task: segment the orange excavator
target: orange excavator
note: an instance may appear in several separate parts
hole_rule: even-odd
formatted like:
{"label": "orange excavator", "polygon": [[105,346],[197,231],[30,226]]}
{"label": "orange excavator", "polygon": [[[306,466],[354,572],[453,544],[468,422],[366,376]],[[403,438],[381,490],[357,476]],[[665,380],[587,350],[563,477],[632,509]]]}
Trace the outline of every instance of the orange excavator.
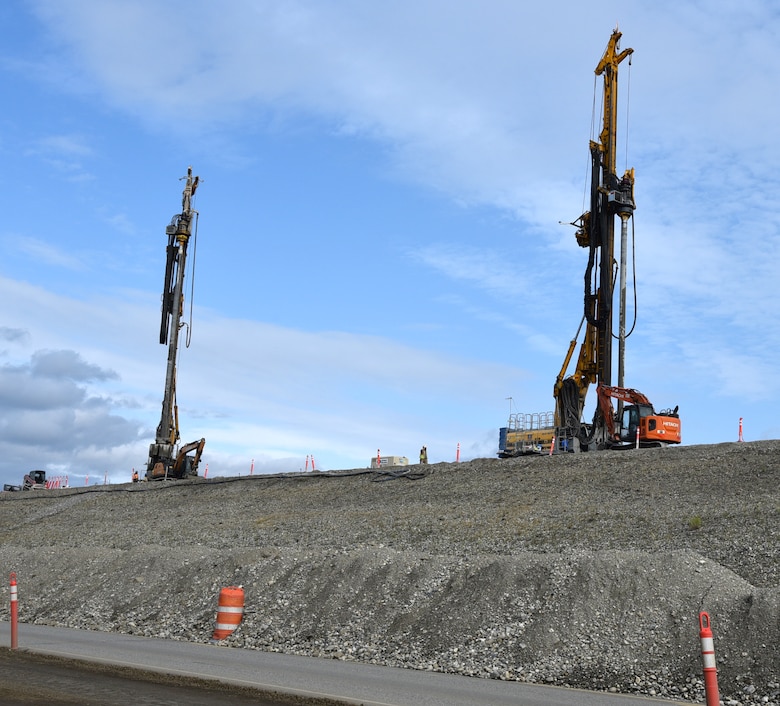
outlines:
{"label": "orange excavator", "polygon": [[[597,415],[601,417],[605,430],[604,440],[612,448],[625,448],[654,447],[680,443],[681,439],[680,421],[677,406],[672,410],[666,410],[656,413],[650,400],[643,394],[637,390],[599,384],[597,388],[598,406]],[[613,398],[632,404],[622,406],[622,416],[617,420],[611,400]]]}

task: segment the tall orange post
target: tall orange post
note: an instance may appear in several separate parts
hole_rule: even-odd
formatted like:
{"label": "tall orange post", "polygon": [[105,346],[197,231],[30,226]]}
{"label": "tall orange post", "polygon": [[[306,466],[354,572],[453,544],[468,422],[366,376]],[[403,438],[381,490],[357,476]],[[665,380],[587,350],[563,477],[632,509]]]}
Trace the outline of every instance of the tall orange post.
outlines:
{"label": "tall orange post", "polygon": [[11,632],[11,649],[17,649],[18,645],[18,611],[17,588],[17,582],[15,572],[10,573],[10,610]]}
{"label": "tall orange post", "polygon": [[708,613],[703,611],[699,613],[701,648],[705,686],[706,702],[706,706],[719,706],[720,703],[714,647],[713,636],[710,625],[710,619]]}

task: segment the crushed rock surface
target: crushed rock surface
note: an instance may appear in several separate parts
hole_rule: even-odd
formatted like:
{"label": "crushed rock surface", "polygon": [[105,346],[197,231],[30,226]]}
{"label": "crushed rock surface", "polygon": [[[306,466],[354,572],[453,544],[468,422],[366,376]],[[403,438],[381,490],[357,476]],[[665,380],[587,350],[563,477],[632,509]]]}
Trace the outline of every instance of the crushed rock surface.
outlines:
{"label": "crushed rock surface", "polygon": [[[727,706],[780,705],[780,440],[616,452],[602,452],[405,467],[398,475],[368,470],[158,482],[0,494],[0,563],[18,575],[19,621],[199,642],[211,640],[220,588],[242,585],[246,611],[239,629],[224,641],[231,646],[503,679],[703,701],[698,612],[707,610],[712,621],[722,702]],[[0,618],[8,620],[8,588],[4,585]]]}

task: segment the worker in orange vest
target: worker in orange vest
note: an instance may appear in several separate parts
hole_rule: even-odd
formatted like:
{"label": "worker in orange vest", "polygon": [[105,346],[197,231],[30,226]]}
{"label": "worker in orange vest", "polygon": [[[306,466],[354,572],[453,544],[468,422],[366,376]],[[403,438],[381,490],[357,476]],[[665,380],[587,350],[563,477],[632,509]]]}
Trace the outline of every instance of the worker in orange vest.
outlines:
{"label": "worker in orange vest", "polygon": [[138,472],[134,469],[133,468],[132,481],[134,483],[139,482],[139,477]]}

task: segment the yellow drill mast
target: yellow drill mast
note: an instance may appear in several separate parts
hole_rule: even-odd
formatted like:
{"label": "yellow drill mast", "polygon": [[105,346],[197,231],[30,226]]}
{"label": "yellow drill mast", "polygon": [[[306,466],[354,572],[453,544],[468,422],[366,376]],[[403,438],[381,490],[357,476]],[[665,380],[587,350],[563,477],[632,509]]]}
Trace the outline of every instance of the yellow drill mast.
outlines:
{"label": "yellow drill mast", "polygon": [[620,216],[623,227],[635,208],[633,191],[634,169],[628,169],[621,179],[616,174],[616,162],[618,65],[633,53],[633,49],[619,50],[620,31],[614,29],[603,56],[595,69],[595,74],[603,77],[603,123],[598,142],[590,141],[591,168],[590,209],[575,221],[577,243],[590,251],[585,276],[584,316],[580,328],[585,324],[585,332],[574,373],[567,378],[566,373],[580,333],[572,341],[554,387],[556,425],[565,429],[570,437],[582,437],[580,422],[589,386],[594,383],[612,384],[612,343],[613,305],[616,264],[614,259],[615,215]]}

